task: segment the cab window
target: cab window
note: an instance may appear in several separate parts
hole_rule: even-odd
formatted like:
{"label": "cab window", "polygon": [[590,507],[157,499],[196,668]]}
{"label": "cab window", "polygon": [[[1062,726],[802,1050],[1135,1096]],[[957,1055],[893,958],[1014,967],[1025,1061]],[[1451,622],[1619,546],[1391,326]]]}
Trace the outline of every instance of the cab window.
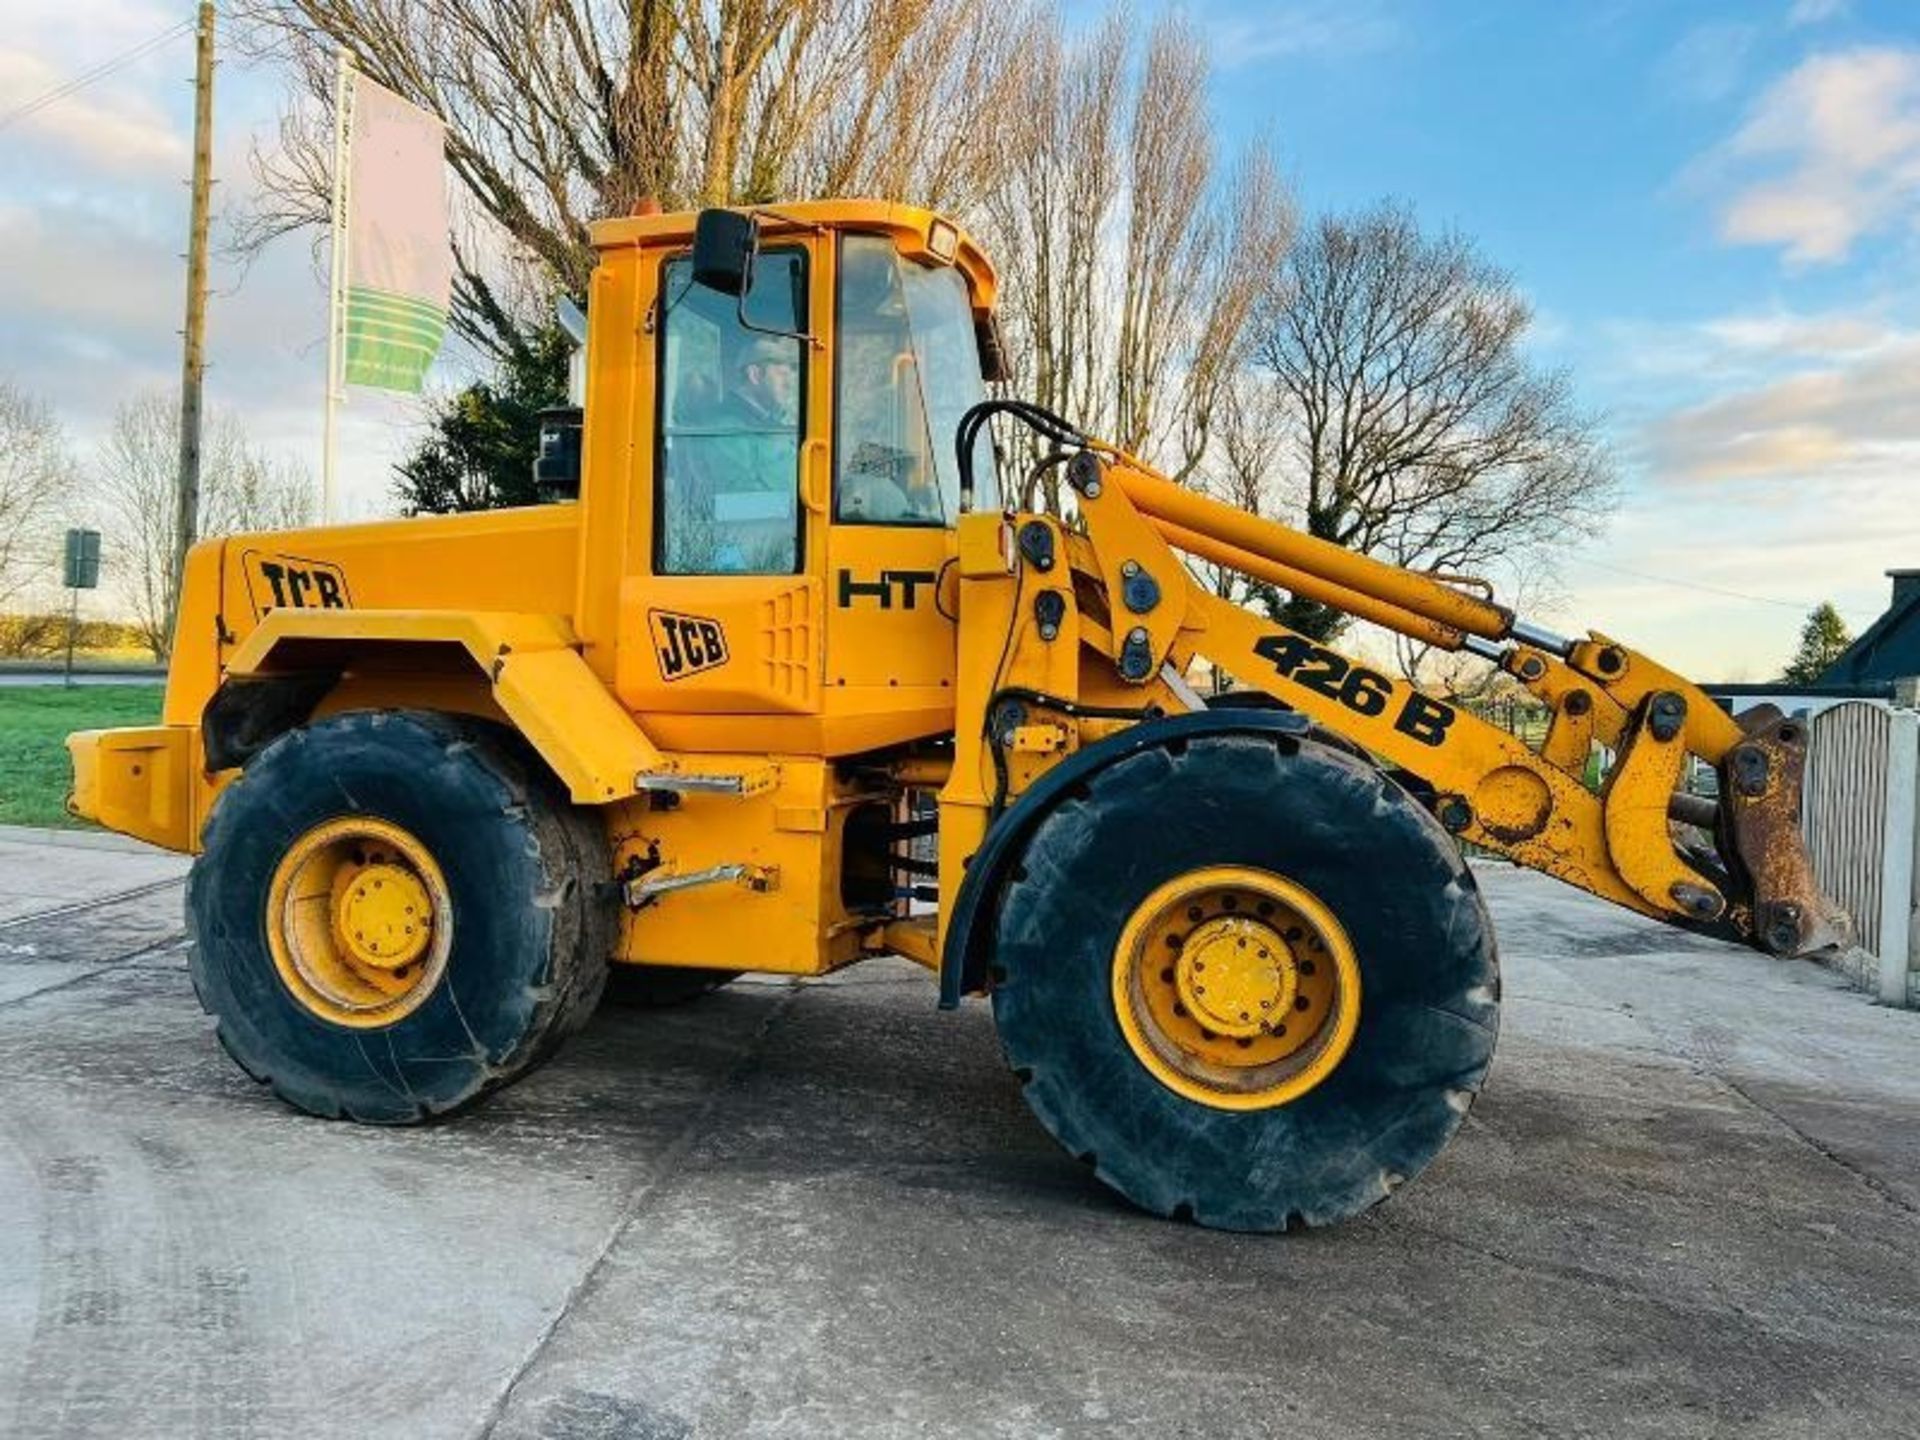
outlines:
{"label": "cab window", "polygon": [[807,275],[803,251],[772,248],[759,254],[745,302],[693,283],[689,258],[667,261],[662,276],[664,320],[660,343],[659,450],[656,466],[655,572],[661,574],[794,574],[800,567],[798,487],[804,409],[805,341],[769,332],[806,330]]}
{"label": "cab window", "polygon": [[[848,234],[841,241],[837,322],[835,519],[850,524],[950,526],[959,510],[959,469],[954,448],[959,421],[968,408],[985,398],[976,333],[964,277],[953,267],[923,265],[902,257],[887,237]],[[979,505],[994,506],[992,447],[984,431],[974,461]]]}

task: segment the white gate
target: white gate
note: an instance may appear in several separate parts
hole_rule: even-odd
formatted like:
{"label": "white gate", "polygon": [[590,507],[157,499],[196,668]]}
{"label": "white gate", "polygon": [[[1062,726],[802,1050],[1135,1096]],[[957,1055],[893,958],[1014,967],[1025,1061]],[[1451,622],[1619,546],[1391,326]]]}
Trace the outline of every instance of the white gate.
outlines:
{"label": "white gate", "polygon": [[1825,891],[1854,917],[1856,945],[1877,958],[1876,972],[1859,976],[1888,1004],[1907,1005],[1914,940],[1916,802],[1920,775],[1920,714],[1873,701],[1851,701],[1824,710],[1809,721],[1809,751],[1803,791],[1804,827],[1815,873]]}

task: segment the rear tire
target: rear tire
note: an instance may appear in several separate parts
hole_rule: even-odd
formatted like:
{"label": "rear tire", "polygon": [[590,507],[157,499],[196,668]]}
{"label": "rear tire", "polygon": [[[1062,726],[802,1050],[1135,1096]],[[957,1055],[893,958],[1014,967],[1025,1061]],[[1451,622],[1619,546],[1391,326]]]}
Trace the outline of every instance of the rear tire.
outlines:
{"label": "rear tire", "polygon": [[[1041,1124],[1106,1183],[1146,1210],[1226,1229],[1266,1231],[1334,1222],[1368,1209],[1431,1162],[1460,1125],[1489,1068],[1498,1024],[1498,980],[1491,922],[1457,847],[1425,810],[1370,764],[1292,736],[1246,733],[1173,740],[1099,770],[1037,824],[1001,900],[992,968],[992,1003],[1004,1050]],[[1213,981],[1233,955],[1232,928],[1261,894],[1304,893],[1357,971],[1354,1023],[1339,1045],[1327,1018],[1319,1076],[1268,1082],[1294,1060],[1235,1075],[1236,1056],[1292,1043],[1260,1031],[1219,1037],[1201,1027],[1174,1038],[1226,1058],[1209,1073],[1228,1077],[1225,1091],[1177,1074],[1140,1039],[1142,1007],[1124,1003],[1118,978],[1145,953],[1141,917],[1189,878],[1224,874],[1275,887],[1225,899],[1211,910],[1180,901],[1170,929],[1152,935],[1155,979],[1191,961],[1183,947],[1212,932]],[[1310,1009],[1303,990],[1276,991],[1274,1015]],[[1325,986],[1329,955],[1315,946],[1322,978],[1298,983]],[[1162,1046],[1176,1068],[1192,1057],[1175,1044]],[[1180,1023],[1199,1027],[1198,1011],[1179,1007]],[[1316,999],[1320,1018],[1339,1008]]]}
{"label": "rear tire", "polygon": [[[203,1007],[218,1020],[218,1039],[238,1064],[292,1105],[317,1115],[386,1124],[411,1123],[457,1111],[528,1072],[590,1018],[602,988],[616,924],[607,838],[597,815],[579,809],[514,735],[494,725],[420,712],[348,713],[290,732],[266,748],[219,796],[188,881],[190,972]],[[413,938],[416,910],[432,943]]]}

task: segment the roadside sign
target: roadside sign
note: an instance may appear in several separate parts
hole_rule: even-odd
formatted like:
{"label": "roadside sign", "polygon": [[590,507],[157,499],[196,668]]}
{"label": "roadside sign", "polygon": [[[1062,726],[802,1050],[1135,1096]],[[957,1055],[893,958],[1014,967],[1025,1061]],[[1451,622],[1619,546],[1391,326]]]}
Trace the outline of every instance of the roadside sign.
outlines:
{"label": "roadside sign", "polygon": [[73,683],[73,655],[78,627],[78,598],[80,589],[97,589],[100,564],[100,532],[91,529],[69,528],[66,533],[64,560],[64,584],[71,591],[67,631],[66,658],[64,684],[69,688]]}
{"label": "roadside sign", "polygon": [[100,532],[88,529],[70,529],[66,531],[64,585],[71,589],[92,589],[98,586],[100,562]]}

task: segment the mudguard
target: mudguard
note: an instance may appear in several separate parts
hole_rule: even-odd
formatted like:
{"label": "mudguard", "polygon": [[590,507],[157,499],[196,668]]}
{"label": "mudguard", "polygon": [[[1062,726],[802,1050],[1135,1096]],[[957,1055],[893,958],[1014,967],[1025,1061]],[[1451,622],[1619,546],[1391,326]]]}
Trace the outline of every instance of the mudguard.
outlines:
{"label": "mudguard", "polygon": [[994,824],[968,866],[955,901],[941,958],[939,1009],[956,1009],[962,996],[985,989],[993,920],[1005,873],[1023,849],[1027,837],[1065,793],[1088,776],[1117,761],[1170,740],[1228,733],[1271,733],[1306,738],[1312,724],[1298,712],[1235,708],[1190,712],[1142,723],[1079,751],[1047,772]]}

